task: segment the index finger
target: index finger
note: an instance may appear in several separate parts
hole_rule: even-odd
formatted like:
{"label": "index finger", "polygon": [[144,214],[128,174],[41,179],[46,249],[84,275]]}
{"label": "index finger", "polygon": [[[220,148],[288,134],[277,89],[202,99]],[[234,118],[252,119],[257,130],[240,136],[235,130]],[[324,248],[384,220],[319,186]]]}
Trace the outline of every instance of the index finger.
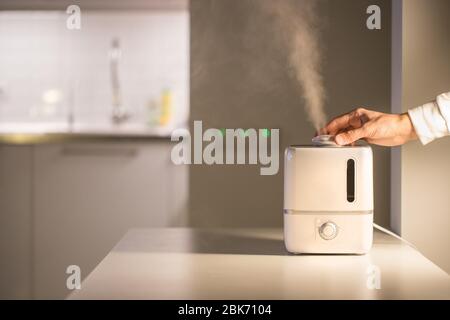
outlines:
{"label": "index finger", "polygon": [[329,122],[325,127],[323,131],[327,134],[334,135],[341,130],[348,128],[350,125],[351,118],[355,116],[353,111],[337,117],[336,117]]}
{"label": "index finger", "polygon": [[350,112],[337,117],[336,117],[328,123],[322,131],[324,131],[328,134],[332,135],[336,135],[340,131],[352,128],[356,128],[362,126],[361,115],[366,111],[362,108],[358,108]]}

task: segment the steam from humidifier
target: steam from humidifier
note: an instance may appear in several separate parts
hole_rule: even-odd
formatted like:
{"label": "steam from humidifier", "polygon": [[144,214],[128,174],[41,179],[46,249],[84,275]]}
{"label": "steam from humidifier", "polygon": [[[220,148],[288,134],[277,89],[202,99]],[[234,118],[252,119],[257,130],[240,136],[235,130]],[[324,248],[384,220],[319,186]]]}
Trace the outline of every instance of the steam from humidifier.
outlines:
{"label": "steam from humidifier", "polygon": [[322,59],[319,41],[319,34],[317,24],[316,1],[310,0],[296,1],[289,0],[285,1],[265,1],[263,6],[271,13],[275,15],[277,25],[279,33],[283,36],[289,52],[289,62],[304,99],[305,109],[309,120],[317,131],[326,124],[326,116],[324,110],[325,92],[321,70]]}

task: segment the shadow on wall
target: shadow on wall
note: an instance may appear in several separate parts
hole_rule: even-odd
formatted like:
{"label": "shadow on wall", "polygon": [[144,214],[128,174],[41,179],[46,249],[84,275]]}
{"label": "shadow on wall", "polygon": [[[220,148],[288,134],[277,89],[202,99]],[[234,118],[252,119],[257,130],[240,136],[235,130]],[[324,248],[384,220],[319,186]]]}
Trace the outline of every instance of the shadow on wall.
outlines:
{"label": "shadow on wall", "polygon": [[[190,165],[190,203],[189,224],[195,227],[235,227],[240,226],[273,227],[282,225],[283,190],[283,174],[282,161],[284,148],[291,144],[309,144],[315,131],[304,111],[305,103],[289,59],[288,51],[283,34],[275,27],[275,17],[260,9],[261,1],[250,0],[234,1],[209,1],[207,6],[202,0],[191,0],[191,103],[191,121],[202,120],[204,129],[211,128],[280,128],[280,170],[276,176],[259,176],[259,165]],[[317,6],[320,46],[325,60],[322,68],[327,96],[325,110],[328,117],[333,117],[357,106],[371,106],[375,109],[386,112],[390,111],[390,1],[378,1],[382,11],[382,29],[374,31],[366,28],[366,9],[372,2],[356,0],[341,2],[321,0]],[[380,225],[389,226],[389,148],[374,148],[375,220]],[[296,10],[302,10],[302,1],[296,1]]]}

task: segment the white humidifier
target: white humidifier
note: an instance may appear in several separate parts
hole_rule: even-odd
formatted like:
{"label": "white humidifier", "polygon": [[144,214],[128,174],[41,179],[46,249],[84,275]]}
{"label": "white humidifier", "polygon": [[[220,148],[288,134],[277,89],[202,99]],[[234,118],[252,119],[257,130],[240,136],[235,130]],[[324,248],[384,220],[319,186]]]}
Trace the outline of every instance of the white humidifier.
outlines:
{"label": "white humidifier", "polygon": [[284,230],[285,244],[288,251],[292,253],[321,254],[363,254],[368,252],[372,246],[373,230],[373,177],[372,150],[368,145],[346,146],[339,146],[334,143],[332,137],[320,136],[314,140],[315,145],[307,146],[289,146],[285,152],[284,191]]}

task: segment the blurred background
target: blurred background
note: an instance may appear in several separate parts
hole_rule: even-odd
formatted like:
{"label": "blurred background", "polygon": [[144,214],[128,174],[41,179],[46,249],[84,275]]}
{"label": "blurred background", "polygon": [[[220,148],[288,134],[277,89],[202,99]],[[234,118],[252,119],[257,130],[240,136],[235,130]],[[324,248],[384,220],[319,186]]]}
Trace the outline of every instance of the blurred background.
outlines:
{"label": "blurred background", "polygon": [[[193,120],[203,120],[203,128],[280,128],[280,164],[286,145],[309,143],[314,131],[304,111],[304,101],[298,89],[279,30],[257,0],[133,0],[129,1],[1,0],[0,5],[0,298],[65,298],[69,292],[66,288],[67,265],[80,265],[83,279],[101,261],[128,229],[139,227],[282,227],[283,168],[274,176],[260,176],[258,165],[210,166],[206,165],[174,166],[169,154],[175,144],[169,137],[175,128],[192,128]],[[316,1],[323,75],[327,97],[325,108],[328,119],[361,105],[385,112],[401,112],[429,101],[450,88],[450,25],[445,13],[450,11],[450,3],[445,0],[346,0],[300,0],[295,3],[301,11],[302,2]],[[374,147],[375,222],[402,235],[445,271],[450,272],[449,243],[450,141],[444,139],[424,148],[417,142],[395,149]],[[368,30],[366,7],[377,4],[381,10],[381,29]],[[78,11],[81,24],[75,22]]]}

